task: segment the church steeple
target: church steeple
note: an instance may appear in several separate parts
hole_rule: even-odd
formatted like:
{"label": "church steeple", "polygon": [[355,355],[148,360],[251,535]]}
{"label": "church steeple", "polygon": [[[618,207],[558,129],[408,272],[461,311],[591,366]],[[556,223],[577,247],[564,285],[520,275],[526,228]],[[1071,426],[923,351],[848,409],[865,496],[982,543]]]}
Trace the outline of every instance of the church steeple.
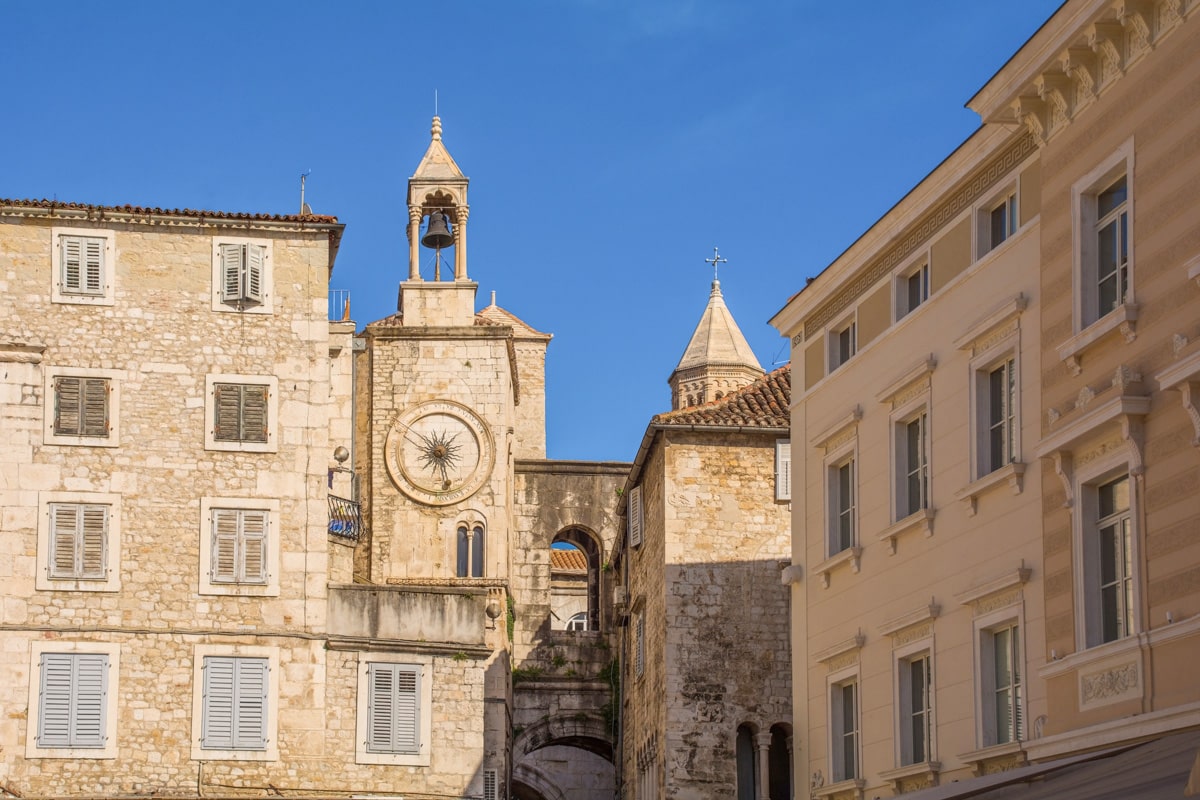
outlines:
{"label": "church steeple", "polygon": [[680,361],[668,380],[671,387],[673,410],[712,401],[749,384],[765,373],[748,343],[724,302],[719,281],[714,278],[708,303]]}

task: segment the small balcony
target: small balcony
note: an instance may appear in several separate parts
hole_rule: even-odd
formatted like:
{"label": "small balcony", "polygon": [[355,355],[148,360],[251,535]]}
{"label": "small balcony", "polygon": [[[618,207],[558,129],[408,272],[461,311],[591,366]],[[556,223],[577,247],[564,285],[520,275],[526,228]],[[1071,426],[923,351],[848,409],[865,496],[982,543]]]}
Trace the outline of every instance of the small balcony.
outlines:
{"label": "small balcony", "polygon": [[328,531],[330,535],[349,542],[357,542],[361,537],[363,530],[363,524],[360,503],[340,497],[331,494],[328,498],[329,516]]}

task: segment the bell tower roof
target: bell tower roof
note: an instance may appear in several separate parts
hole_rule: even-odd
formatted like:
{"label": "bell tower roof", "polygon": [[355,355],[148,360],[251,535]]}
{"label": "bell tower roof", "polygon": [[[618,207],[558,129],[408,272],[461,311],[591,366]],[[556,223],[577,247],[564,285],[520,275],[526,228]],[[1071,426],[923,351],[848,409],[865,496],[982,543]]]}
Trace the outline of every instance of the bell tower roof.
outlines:
{"label": "bell tower roof", "polygon": [[765,373],[725,303],[718,280],[713,279],[709,301],[682,357],[669,379],[676,409],[704,403],[747,385]]}
{"label": "bell tower roof", "polygon": [[446,180],[467,180],[465,176],[447,150],[442,140],[442,124],[439,116],[433,116],[431,128],[431,141],[411,180],[435,182]]}

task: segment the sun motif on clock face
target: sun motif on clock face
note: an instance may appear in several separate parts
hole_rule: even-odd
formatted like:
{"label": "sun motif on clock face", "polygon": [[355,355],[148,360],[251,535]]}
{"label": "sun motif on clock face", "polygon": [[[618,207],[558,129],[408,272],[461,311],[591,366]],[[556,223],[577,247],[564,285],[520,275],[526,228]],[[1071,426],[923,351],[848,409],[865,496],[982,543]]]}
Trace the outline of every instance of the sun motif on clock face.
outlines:
{"label": "sun motif on clock face", "polygon": [[491,433],[485,422],[467,407],[455,402],[438,400],[420,404],[407,410],[394,419],[385,441],[385,462],[393,481],[408,497],[428,505],[448,505],[469,497],[483,485],[491,473],[494,462],[494,446]]}

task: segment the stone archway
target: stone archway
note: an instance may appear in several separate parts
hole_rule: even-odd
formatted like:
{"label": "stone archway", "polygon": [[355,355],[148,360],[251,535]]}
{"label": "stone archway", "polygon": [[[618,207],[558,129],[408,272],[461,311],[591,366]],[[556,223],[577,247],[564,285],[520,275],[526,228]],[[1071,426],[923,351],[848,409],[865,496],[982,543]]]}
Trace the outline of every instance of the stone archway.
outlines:
{"label": "stone archway", "polygon": [[565,800],[563,793],[557,785],[541,770],[531,765],[525,764],[518,764],[513,767],[511,778],[511,785],[512,795],[515,800]]}
{"label": "stone archway", "polygon": [[580,712],[571,714],[560,714],[542,720],[523,730],[515,739],[513,745],[513,760],[515,764],[528,754],[541,748],[557,745],[575,747],[595,754],[610,762],[614,762],[614,741],[606,723],[601,715]]}

